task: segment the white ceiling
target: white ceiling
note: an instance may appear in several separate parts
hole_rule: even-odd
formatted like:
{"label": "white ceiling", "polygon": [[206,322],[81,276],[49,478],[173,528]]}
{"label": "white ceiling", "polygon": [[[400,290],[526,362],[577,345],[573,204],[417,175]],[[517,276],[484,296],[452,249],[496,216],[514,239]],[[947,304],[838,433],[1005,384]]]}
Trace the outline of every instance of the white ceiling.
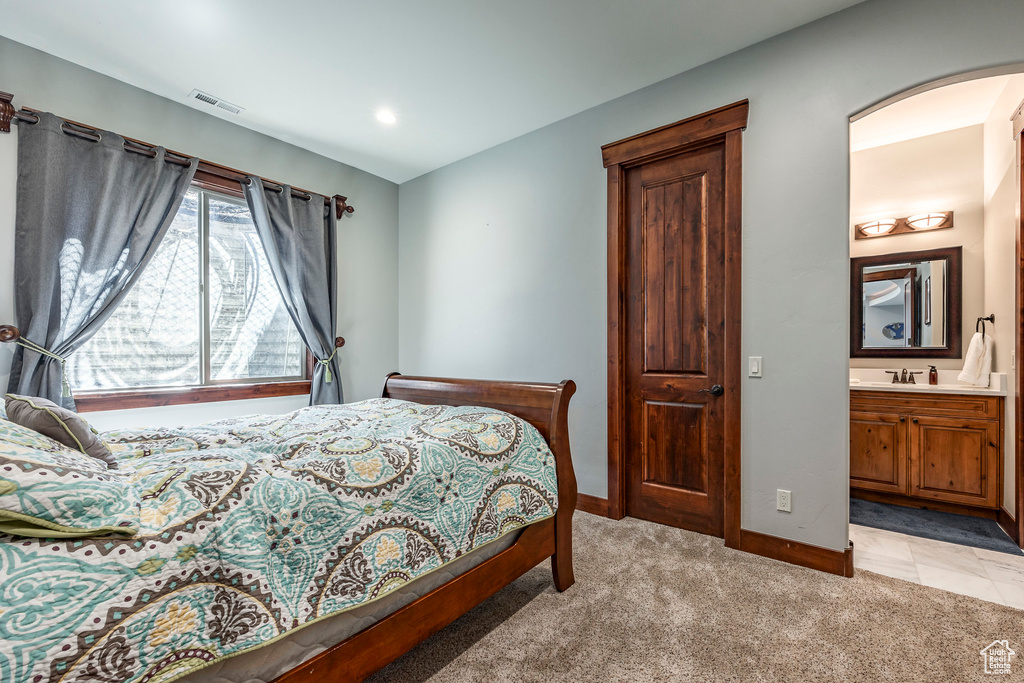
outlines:
{"label": "white ceiling", "polygon": [[[227,115],[194,101],[192,106],[399,183],[530,131],[855,4],[861,0],[366,0],[344,0],[105,0],[101,2],[0,0],[1,35],[182,103],[195,87],[246,109],[240,116]],[[399,119],[388,128],[374,118],[380,107],[391,108]]]}
{"label": "white ceiling", "polygon": [[1013,76],[998,76],[962,82],[941,87],[912,96],[887,106],[852,123],[850,131],[851,151],[855,152],[984,123],[1002,93],[1010,83]]}

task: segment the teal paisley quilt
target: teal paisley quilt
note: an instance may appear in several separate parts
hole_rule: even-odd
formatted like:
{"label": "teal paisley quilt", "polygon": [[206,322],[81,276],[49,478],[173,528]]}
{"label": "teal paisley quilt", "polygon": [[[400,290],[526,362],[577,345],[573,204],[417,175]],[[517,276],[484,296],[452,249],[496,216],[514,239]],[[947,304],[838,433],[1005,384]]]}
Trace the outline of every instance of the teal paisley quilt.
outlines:
{"label": "teal paisley quilt", "polygon": [[9,533],[37,537],[63,537],[118,533],[133,535],[137,533],[141,503],[133,486],[116,472],[109,471],[106,463],[62,444],[27,427],[0,419],[0,534]]}
{"label": "teal paisley quilt", "polygon": [[264,645],[304,625],[376,599],[513,530],[554,515],[557,495],[554,456],[534,427],[506,413],[484,408],[423,405],[385,398],[346,405],[310,407],[282,416],[253,416],[180,429],[120,430],[102,435],[118,459],[118,473],[128,481],[141,503],[137,534],[51,539],[0,536],[0,681],[40,683],[46,681],[152,682],[173,680],[217,660]]}

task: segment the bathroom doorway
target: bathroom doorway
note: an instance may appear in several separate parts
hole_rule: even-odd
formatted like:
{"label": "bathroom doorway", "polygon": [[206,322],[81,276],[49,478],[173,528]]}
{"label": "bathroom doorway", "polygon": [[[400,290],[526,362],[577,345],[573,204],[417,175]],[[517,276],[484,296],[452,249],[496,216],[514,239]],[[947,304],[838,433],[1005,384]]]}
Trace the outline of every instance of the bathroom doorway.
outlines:
{"label": "bathroom doorway", "polygon": [[1020,550],[1021,506],[1019,350],[1021,261],[1019,256],[1021,188],[1020,106],[1024,99],[1024,73],[977,76],[921,88],[883,103],[850,120],[850,185],[851,321],[850,360],[850,534],[858,568],[1024,608],[1024,553]]}

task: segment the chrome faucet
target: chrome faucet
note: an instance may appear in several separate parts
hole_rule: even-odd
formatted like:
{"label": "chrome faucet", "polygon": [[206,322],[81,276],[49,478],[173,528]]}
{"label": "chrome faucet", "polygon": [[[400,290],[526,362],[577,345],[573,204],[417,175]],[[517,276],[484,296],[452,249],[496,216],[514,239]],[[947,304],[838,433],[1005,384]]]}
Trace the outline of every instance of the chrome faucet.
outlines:
{"label": "chrome faucet", "polygon": [[886,371],[886,373],[894,375],[891,384],[916,384],[914,375],[919,374],[923,374],[923,371],[909,371],[905,367],[900,371]]}

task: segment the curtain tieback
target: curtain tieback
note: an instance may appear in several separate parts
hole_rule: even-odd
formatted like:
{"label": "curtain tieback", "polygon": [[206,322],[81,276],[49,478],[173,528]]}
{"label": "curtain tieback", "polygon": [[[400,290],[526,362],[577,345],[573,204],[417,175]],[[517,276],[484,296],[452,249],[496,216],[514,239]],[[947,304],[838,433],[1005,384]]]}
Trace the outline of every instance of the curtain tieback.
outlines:
{"label": "curtain tieback", "polygon": [[333,377],[330,364],[340,347],[336,346],[333,352],[325,359],[315,358],[316,362],[322,365],[325,371],[324,379],[325,383],[332,383]]}
{"label": "curtain tieback", "polygon": [[21,337],[14,341],[23,347],[50,358],[59,361],[61,365],[62,397],[71,397],[71,392],[66,371],[66,365],[67,359],[42,347],[23,337]]}

